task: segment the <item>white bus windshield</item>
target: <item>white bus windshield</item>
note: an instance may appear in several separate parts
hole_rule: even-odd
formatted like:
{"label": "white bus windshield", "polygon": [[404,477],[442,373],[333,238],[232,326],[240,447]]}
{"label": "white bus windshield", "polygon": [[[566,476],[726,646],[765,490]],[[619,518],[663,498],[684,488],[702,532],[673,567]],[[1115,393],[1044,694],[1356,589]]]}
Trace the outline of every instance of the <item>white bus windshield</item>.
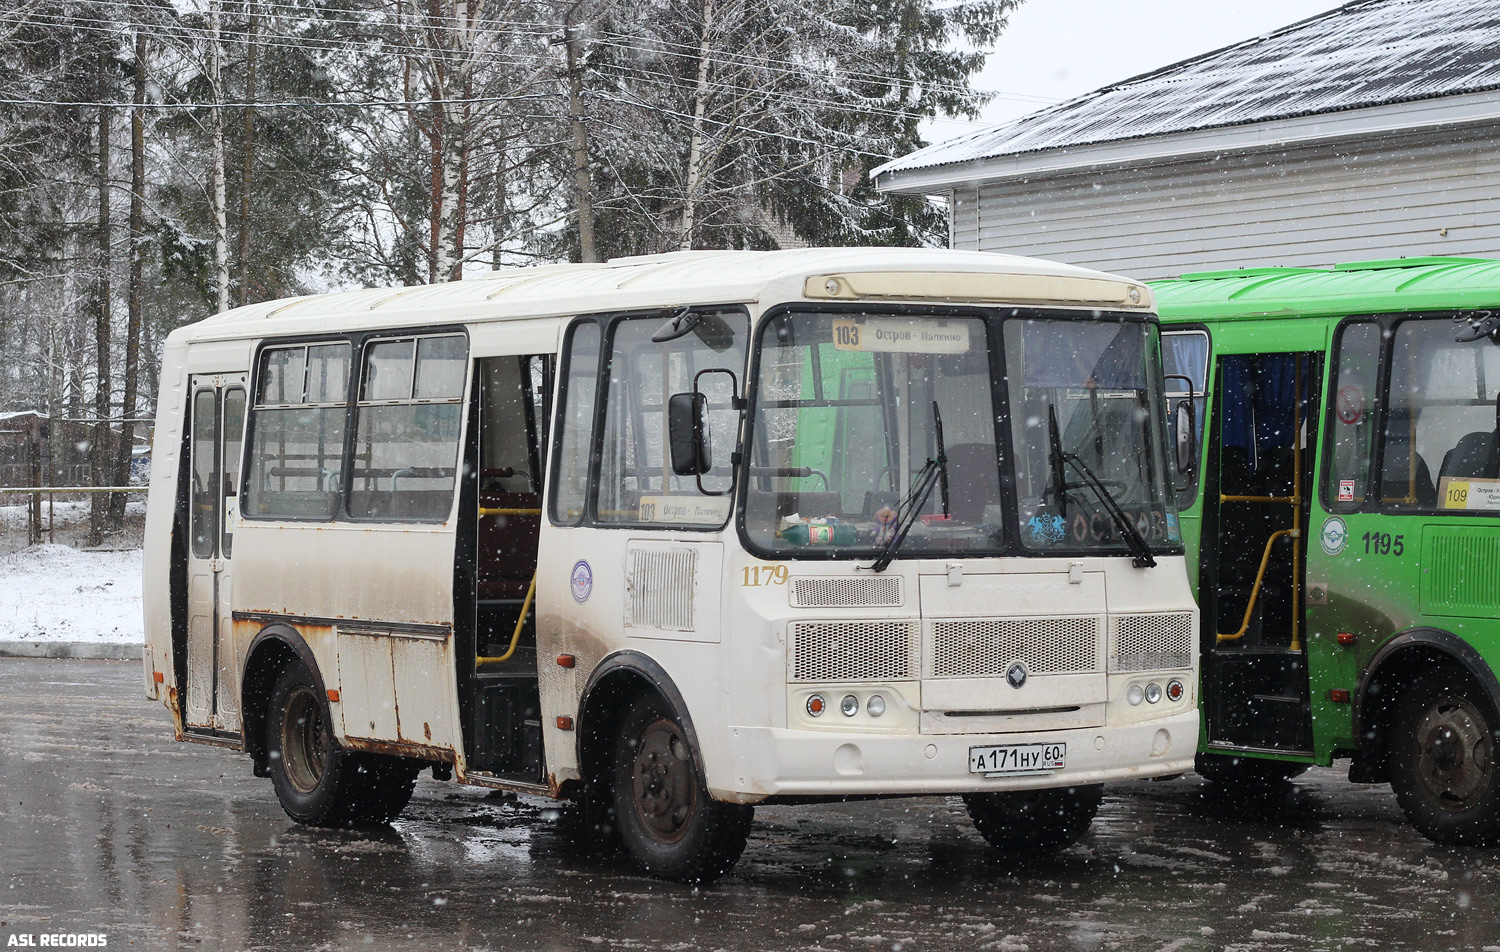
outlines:
{"label": "white bus windshield", "polygon": [[[1125,551],[1127,542],[1096,490],[1082,485],[1079,463],[1091,469],[1147,540],[1176,542],[1176,528],[1166,483],[1159,371],[1154,369],[1156,333],[1150,325],[1114,321],[798,311],[775,317],[761,334],[744,502],[745,539],[752,549],[773,557],[863,557],[876,555],[897,529],[897,516],[930,460],[945,462],[899,550],[902,557],[999,555],[1039,549],[1049,553]],[[1063,484],[1049,472],[1048,407],[1054,407],[1069,460]],[[1009,371],[1010,387],[997,386],[997,365]],[[1011,473],[1002,466],[1006,451],[1020,463]],[[1002,477],[1017,487],[1015,498],[1002,493]]]}

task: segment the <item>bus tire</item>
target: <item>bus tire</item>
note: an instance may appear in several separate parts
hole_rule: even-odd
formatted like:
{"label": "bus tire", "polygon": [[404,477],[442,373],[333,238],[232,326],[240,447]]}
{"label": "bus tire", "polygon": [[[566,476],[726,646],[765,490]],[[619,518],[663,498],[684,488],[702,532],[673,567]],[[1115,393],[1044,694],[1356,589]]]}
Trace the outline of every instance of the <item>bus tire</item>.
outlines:
{"label": "bus tire", "polygon": [[989,844],[1010,854],[1039,855],[1056,852],[1076,842],[1086,834],[1102,802],[1103,784],[1020,791],[963,794],[962,799],[977,831]]}
{"label": "bus tire", "polygon": [[1244,787],[1263,788],[1286,782],[1306,772],[1312,765],[1305,763],[1239,756],[1230,754],[1199,753],[1195,756],[1194,769],[1205,780],[1228,789]]}
{"label": "bus tire", "polygon": [[753,807],[714,801],[695,765],[686,732],[668,706],[658,698],[642,696],[631,704],[616,736],[610,772],[610,786],[619,838],[643,871],[663,879],[707,885],[732,869],[745,847],[754,812]]}
{"label": "bus tire", "polygon": [[1449,666],[1425,669],[1399,697],[1389,748],[1390,778],[1397,800],[1414,826],[1432,841],[1443,844],[1492,845],[1500,841],[1500,790],[1494,760],[1500,729],[1500,719],[1491,700],[1472,678]]}
{"label": "bus tire", "polygon": [[272,781],[278,800],[288,816],[297,822],[315,826],[338,827],[386,823],[398,815],[409,799],[415,784],[416,769],[395,758],[358,754],[341,748],[333,736],[331,716],[326,701],[310,672],[300,663],[283,667],[272,690],[267,719],[266,744]]}

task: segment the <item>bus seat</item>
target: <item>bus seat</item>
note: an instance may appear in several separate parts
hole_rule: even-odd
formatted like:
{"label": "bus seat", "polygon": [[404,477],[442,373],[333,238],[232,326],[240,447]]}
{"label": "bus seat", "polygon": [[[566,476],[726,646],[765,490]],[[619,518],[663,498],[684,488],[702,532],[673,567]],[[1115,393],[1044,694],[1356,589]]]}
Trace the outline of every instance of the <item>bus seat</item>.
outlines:
{"label": "bus seat", "polygon": [[1420,508],[1432,508],[1436,503],[1436,488],[1425,460],[1412,447],[1409,441],[1402,439],[1391,439],[1386,443],[1381,482],[1381,494],[1387,502],[1399,502],[1409,497],[1414,499],[1414,505]]}
{"label": "bus seat", "polygon": [[1440,469],[1440,477],[1475,478],[1495,479],[1500,468],[1500,454],[1496,453],[1495,433],[1486,431],[1475,431],[1463,436],[1454,447],[1445,454]]}
{"label": "bus seat", "polygon": [[778,515],[782,517],[796,513],[806,520],[828,517],[843,518],[842,500],[839,493],[831,491],[778,494]]}
{"label": "bus seat", "polygon": [[963,443],[946,448],[949,491],[950,514],[955,520],[973,524],[981,523],[986,506],[999,504],[1000,498],[997,453],[993,443]]}

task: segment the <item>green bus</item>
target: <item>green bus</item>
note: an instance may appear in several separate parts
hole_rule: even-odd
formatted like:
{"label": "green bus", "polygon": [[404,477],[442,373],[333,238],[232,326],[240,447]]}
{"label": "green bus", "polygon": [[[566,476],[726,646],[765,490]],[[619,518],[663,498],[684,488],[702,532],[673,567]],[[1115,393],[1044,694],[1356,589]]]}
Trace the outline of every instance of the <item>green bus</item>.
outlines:
{"label": "green bus", "polygon": [[1267,268],[1192,274],[1152,283],[1163,324],[1163,355],[1172,398],[1172,435],[1179,449],[1179,515],[1202,612],[1199,772],[1213,783],[1238,784],[1279,780],[1351,756],[1350,781],[1391,783],[1402,809],[1421,832],[1439,843],[1500,842],[1500,781],[1495,764],[1500,711],[1500,379],[1500,260],[1453,258],[1413,258],[1346,264],[1327,269]]}

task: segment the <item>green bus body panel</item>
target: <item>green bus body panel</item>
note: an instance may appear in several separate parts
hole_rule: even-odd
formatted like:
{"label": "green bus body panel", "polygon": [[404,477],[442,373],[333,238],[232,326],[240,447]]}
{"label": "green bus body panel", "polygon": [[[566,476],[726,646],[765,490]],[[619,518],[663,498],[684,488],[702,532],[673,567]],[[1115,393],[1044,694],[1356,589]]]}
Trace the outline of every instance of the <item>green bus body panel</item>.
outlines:
{"label": "green bus body panel", "polygon": [[[1307,583],[1327,586],[1327,604],[1307,604],[1305,629],[1315,763],[1329,765],[1337,753],[1357,750],[1352,704],[1330,700],[1333,689],[1358,693],[1360,676],[1376,651],[1398,633],[1421,626],[1450,632],[1474,647],[1493,670],[1500,659],[1500,517],[1474,514],[1447,516],[1369,512],[1337,513],[1348,529],[1342,549],[1322,543],[1321,529],[1333,516],[1322,503],[1324,456],[1320,445],[1314,463],[1314,483],[1309,492],[1309,539],[1305,541]],[[1335,369],[1327,357],[1338,321],[1350,316],[1451,311],[1474,308],[1500,308],[1500,259],[1417,258],[1343,264],[1330,269],[1266,268],[1209,272],[1150,282],[1165,332],[1175,325],[1200,325],[1210,330],[1209,402],[1219,358],[1225,355],[1312,352],[1324,354],[1319,415],[1326,416],[1329,381]],[[1195,589],[1199,578],[1203,501],[1201,490],[1180,516]],[[1401,537],[1401,555],[1383,554],[1365,543],[1367,533]],[[1338,645],[1339,633],[1355,634],[1353,646]],[[1307,761],[1305,756],[1265,754],[1276,759]],[[1206,717],[1199,750],[1208,749]],[[1207,464],[1209,446],[1201,447],[1200,468]]]}

